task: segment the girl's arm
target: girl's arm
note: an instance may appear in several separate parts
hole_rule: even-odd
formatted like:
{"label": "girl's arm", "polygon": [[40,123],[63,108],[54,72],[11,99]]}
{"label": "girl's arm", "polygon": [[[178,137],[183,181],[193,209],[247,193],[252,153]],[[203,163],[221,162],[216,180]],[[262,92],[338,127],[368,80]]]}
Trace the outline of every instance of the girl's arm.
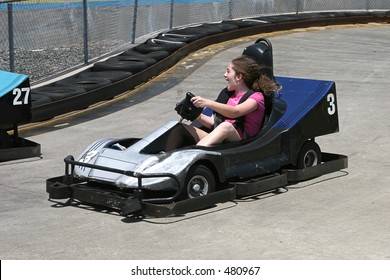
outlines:
{"label": "girl's arm", "polygon": [[212,128],[214,125],[214,117],[212,116],[208,116],[204,114],[200,114],[198,118],[197,117],[197,121],[198,121],[204,126],[208,128]]}
{"label": "girl's arm", "polygon": [[244,102],[235,106],[231,106],[198,96],[194,96],[191,100],[195,106],[200,107],[209,107],[214,111],[228,118],[237,118],[248,114],[256,110],[258,105],[255,99],[249,98]]}

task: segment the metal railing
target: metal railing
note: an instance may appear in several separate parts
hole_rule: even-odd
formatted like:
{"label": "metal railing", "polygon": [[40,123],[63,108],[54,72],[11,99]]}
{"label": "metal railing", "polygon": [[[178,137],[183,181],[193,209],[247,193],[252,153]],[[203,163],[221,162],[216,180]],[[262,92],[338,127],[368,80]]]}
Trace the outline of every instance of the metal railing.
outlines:
{"label": "metal railing", "polygon": [[89,64],[109,54],[121,51],[145,40],[148,36],[169,29],[207,22],[216,22],[228,19],[242,18],[276,14],[296,14],[310,12],[333,11],[357,11],[390,10],[390,0],[232,0],[69,0],[65,1],[57,0],[0,0],[0,70],[22,73],[29,76],[33,85],[43,79],[63,72],[67,70]]}

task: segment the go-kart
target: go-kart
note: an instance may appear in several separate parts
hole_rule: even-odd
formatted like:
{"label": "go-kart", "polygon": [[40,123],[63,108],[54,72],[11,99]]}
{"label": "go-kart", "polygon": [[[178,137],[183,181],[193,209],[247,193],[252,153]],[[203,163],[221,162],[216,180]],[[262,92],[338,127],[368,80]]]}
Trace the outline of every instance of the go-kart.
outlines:
{"label": "go-kart", "polygon": [[[171,121],[143,138],[101,139],[94,142],[75,160],[72,155],[65,158],[65,175],[47,179],[46,186],[50,199],[67,199],[117,210],[123,215],[139,214],[159,217],[186,213],[240,197],[275,191],[293,182],[306,180],[343,169],[347,167],[347,156],[321,152],[319,145],[315,141],[315,137],[339,131],[335,82],[329,81],[315,80],[284,77],[274,77],[281,89],[275,96],[272,107],[258,135],[238,142],[224,143],[209,147],[198,147],[181,122],[183,118],[193,120],[202,112],[190,102],[191,94],[187,93],[184,99],[177,104],[175,109],[181,117],[181,121]],[[272,45],[267,39],[260,39],[243,50],[243,54],[253,57],[257,61],[269,65],[269,75],[273,76],[272,69]],[[202,113],[211,113],[207,107]]]}
{"label": "go-kart", "polygon": [[[32,117],[31,106],[30,81],[28,76],[21,74],[3,71],[0,71],[0,162],[41,156],[41,148],[39,144],[19,136],[18,125],[30,122]],[[13,131],[11,133],[7,132],[11,130]]]}

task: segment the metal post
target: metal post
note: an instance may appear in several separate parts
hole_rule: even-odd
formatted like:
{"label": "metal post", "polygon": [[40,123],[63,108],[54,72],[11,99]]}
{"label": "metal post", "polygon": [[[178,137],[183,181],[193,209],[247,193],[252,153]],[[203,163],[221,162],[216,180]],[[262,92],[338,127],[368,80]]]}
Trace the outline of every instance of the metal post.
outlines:
{"label": "metal post", "polygon": [[88,14],[87,10],[88,8],[87,4],[87,0],[83,0],[83,15],[84,31],[84,35],[83,33],[84,39],[84,64],[87,64],[89,59],[88,58],[89,54],[88,53]]}
{"label": "metal post", "polygon": [[300,0],[296,0],[296,14],[299,14],[300,6]]}
{"label": "metal post", "polygon": [[170,12],[169,25],[169,29],[172,29],[173,28],[173,24],[174,10],[174,0],[171,0],[170,3]]}
{"label": "metal post", "polygon": [[366,11],[369,11],[370,7],[370,0],[366,0]]}
{"label": "metal post", "polygon": [[228,0],[228,19],[232,19],[232,1],[230,0]]}
{"label": "metal post", "polygon": [[15,71],[15,67],[14,60],[15,60],[14,55],[14,44],[13,25],[13,7],[12,3],[8,3],[7,5],[8,11],[8,26],[9,46],[9,58],[10,68],[10,72],[14,72]]}
{"label": "metal post", "polygon": [[134,44],[135,42],[136,30],[137,16],[138,4],[138,0],[136,0],[134,1],[133,18],[133,24],[132,28],[131,43]]}

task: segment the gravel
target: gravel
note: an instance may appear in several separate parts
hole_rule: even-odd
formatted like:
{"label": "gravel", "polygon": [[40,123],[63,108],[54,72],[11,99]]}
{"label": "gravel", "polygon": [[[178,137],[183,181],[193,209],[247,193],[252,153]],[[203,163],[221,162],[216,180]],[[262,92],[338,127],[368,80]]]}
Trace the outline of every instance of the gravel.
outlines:
{"label": "gravel", "polygon": [[[15,68],[14,72],[27,75],[30,79],[30,83],[33,85],[57,76],[70,70],[84,65],[84,47],[81,45],[74,45],[70,46],[30,50],[26,49],[16,48],[14,54]],[[89,55],[89,60],[93,62],[94,55],[107,53],[111,51],[106,42],[91,44],[88,49]],[[9,54],[8,50],[0,50],[0,69],[6,71],[10,71]],[[114,44],[110,41],[110,45]],[[117,44],[124,44],[121,42]]]}

